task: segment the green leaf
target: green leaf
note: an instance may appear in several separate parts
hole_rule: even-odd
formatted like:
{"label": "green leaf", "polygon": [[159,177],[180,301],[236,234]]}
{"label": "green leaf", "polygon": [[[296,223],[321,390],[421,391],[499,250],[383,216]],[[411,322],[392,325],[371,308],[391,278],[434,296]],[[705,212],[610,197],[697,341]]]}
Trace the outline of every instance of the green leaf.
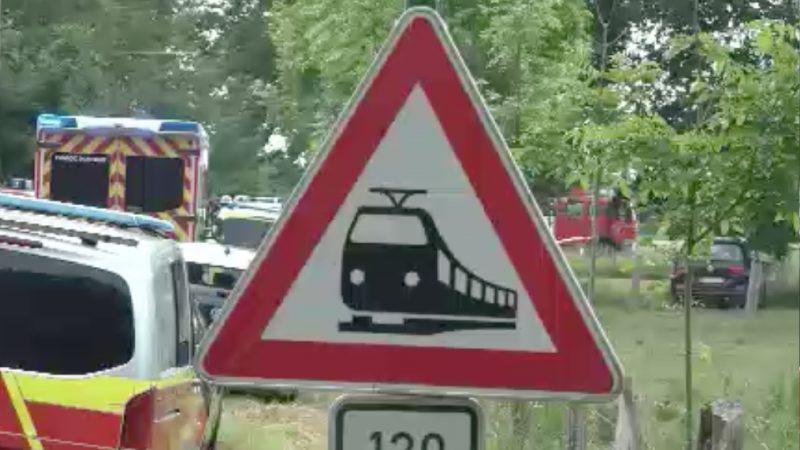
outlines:
{"label": "green leaf", "polygon": [[792,221],[793,229],[795,234],[800,233],[800,215],[798,214],[792,214]]}

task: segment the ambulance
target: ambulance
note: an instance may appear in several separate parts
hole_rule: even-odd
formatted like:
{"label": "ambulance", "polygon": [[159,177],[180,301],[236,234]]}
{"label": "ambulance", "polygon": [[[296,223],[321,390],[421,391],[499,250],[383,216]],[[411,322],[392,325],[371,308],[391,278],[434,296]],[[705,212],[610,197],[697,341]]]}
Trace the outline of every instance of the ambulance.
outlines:
{"label": "ambulance", "polygon": [[197,122],[103,117],[42,115],[37,119],[34,184],[37,198],[149,215],[173,223],[178,241],[193,241],[201,232],[203,206],[206,196],[206,175],[208,166],[209,140],[204,128]]}

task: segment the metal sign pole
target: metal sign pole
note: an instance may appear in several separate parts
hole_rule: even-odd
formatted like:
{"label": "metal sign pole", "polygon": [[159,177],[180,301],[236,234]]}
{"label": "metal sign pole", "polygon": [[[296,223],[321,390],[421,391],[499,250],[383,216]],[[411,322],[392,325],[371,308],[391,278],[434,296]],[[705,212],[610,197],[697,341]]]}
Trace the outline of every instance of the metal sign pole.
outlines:
{"label": "metal sign pole", "polygon": [[404,11],[412,7],[417,6],[431,6],[428,4],[433,3],[433,8],[438,12],[436,13],[442,14],[442,0],[430,0],[426,1],[414,0],[403,0],[403,9]]}

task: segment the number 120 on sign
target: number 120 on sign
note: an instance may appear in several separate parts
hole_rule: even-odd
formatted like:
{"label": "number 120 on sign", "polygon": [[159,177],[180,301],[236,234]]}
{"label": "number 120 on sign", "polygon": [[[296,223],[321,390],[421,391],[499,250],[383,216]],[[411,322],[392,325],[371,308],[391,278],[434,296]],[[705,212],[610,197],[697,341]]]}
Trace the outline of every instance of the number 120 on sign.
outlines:
{"label": "number 120 on sign", "polygon": [[346,396],[339,400],[331,409],[329,450],[482,450],[482,414],[479,406],[474,402],[467,400],[438,400],[413,398],[401,399],[375,396],[365,397],[356,397]]}

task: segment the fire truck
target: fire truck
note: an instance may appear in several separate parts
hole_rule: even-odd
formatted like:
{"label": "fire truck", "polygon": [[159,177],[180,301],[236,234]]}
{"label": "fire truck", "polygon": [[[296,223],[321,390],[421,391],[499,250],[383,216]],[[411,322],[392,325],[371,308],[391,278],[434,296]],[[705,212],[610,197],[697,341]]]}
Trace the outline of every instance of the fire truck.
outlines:
{"label": "fire truck", "polygon": [[40,115],[37,120],[34,182],[36,196],[40,198],[148,215],[174,223],[176,238],[181,241],[191,241],[200,236],[203,221],[201,215],[207,193],[206,174],[208,165],[209,143],[208,135],[199,123],[187,121],[77,116]]}
{"label": "fire truck", "polygon": [[[598,242],[619,249],[624,247],[636,240],[636,217],[628,199],[615,190],[602,189],[598,201]],[[561,242],[590,242],[592,234],[592,196],[578,187],[573,187],[566,196],[559,198],[555,201],[555,217],[553,229],[553,233],[556,239]]]}

